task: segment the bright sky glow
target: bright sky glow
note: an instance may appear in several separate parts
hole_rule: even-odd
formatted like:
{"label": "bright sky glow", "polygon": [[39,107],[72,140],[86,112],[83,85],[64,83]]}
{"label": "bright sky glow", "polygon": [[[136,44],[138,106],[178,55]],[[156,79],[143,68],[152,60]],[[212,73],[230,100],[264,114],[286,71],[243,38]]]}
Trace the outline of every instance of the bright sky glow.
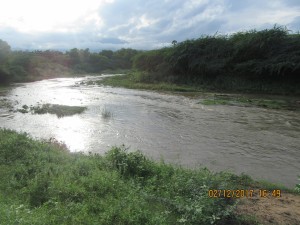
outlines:
{"label": "bright sky glow", "polygon": [[113,1],[85,0],[86,1],[63,0],[53,0],[49,1],[33,0],[19,1],[21,0],[9,0],[2,4],[0,11],[0,27],[10,27],[22,32],[47,32],[66,31],[66,32],[80,29],[80,25],[83,26],[88,23],[92,23],[97,26],[100,27],[102,23],[101,19],[97,13],[99,8],[104,4]]}
{"label": "bright sky glow", "polygon": [[300,30],[300,0],[294,0],[184,0],[95,0],[10,0],[1,2],[0,13],[0,39],[6,41],[15,49],[55,49],[66,50],[72,48],[88,48],[92,50],[128,48],[151,49],[170,45],[173,40],[182,41],[188,39],[197,38],[202,35],[219,33],[224,34],[252,29],[259,29],[272,28],[275,24],[285,26],[290,30],[296,32]]}

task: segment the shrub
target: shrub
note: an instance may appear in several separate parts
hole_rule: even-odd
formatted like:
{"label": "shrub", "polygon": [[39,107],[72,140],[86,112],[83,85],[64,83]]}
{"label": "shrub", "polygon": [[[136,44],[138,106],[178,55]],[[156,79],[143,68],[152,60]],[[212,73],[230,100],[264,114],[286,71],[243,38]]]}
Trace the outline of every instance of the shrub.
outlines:
{"label": "shrub", "polygon": [[126,152],[129,150],[124,147],[118,148],[119,147],[114,147],[108,152],[107,152],[106,156],[109,161],[111,161],[113,167],[117,169],[122,175],[126,176],[139,177],[144,178],[152,174],[153,173],[152,162],[145,157],[140,151],[132,152]]}

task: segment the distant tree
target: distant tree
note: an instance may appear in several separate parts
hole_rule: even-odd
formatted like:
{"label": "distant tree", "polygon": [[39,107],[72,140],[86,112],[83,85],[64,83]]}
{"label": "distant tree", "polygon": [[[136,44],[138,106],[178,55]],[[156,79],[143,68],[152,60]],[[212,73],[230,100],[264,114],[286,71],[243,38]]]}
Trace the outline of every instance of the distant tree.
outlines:
{"label": "distant tree", "polygon": [[8,56],[11,50],[11,48],[8,44],[8,43],[0,39],[0,64],[3,64],[5,60]]}
{"label": "distant tree", "polygon": [[10,79],[11,77],[7,68],[1,65],[0,66],[0,84],[7,83]]}
{"label": "distant tree", "polygon": [[103,50],[98,54],[100,54],[108,58],[112,58],[113,54],[114,54],[112,50]]}
{"label": "distant tree", "polygon": [[77,48],[74,48],[72,49],[68,52],[67,53],[70,57],[70,58],[72,65],[78,64],[80,62],[79,51]]}
{"label": "distant tree", "polygon": [[176,46],[177,42],[178,41],[174,40],[172,42],[173,46]]}

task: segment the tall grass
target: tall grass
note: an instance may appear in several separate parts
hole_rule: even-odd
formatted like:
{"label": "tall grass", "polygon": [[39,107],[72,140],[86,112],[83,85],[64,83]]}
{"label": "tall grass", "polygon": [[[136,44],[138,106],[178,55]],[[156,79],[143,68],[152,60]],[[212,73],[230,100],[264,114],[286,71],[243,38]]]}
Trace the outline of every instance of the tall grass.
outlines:
{"label": "tall grass", "polygon": [[101,85],[106,85],[118,87],[122,87],[134,89],[142,89],[151,90],[166,91],[187,92],[195,92],[200,90],[199,88],[186,85],[179,85],[174,83],[162,82],[153,82],[147,83],[144,79],[143,75],[144,74],[139,71],[132,71],[131,73],[126,75],[120,76],[108,77],[95,82]]}

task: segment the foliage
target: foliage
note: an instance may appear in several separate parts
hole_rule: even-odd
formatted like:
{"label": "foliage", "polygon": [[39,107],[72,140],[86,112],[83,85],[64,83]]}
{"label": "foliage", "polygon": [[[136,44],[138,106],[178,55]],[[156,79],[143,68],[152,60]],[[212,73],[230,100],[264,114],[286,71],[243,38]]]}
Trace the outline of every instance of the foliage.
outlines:
{"label": "foliage", "polygon": [[57,51],[52,51],[48,50],[44,51],[35,51],[31,52],[27,51],[11,51],[10,47],[7,42],[0,40],[0,84],[6,84],[12,82],[30,81],[49,78],[72,75],[74,72],[79,73],[98,73],[107,70],[118,70],[131,69],[132,65],[132,59],[138,52],[137,50],[129,49],[121,49],[114,52],[110,50],[103,50],[97,53],[96,52],[92,53],[87,49],[80,49],[74,48],[64,53]]}
{"label": "foliage", "polygon": [[105,71],[135,69],[141,71],[135,81],[140,85],[145,84],[167,83],[194,86],[212,90],[257,92],[283,94],[299,94],[300,72],[300,34],[290,34],[285,27],[274,26],[273,28],[259,31],[253,30],[226,35],[203,36],[197,39],[188,40],[178,43],[174,39],[173,46],[149,51],[139,51],[132,49],[121,49],[116,51],[104,50],[97,52],[92,52],[88,49],[80,49],[74,48],[64,53],[50,50],[29,52],[25,51],[11,51],[10,46],[4,41],[0,40],[0,84],[16,81],[29,81],[47,78],[70,75],[77,73],[99,73]]}
{"label": "foliage", "polygon": [[114,52],[110,50],[103,50],[98,53],[90,53],[89,49],[81,50],[74,48],[65,54],[70,57],[70,66],[77,71],[94,73],[99,72],[106,70],[119,69],[130,69],[132,66],[132,59],[138,51],[131,49],[121,49]]}
{"label": "foliage", "polygon": [[153,224],[217,224],[231,217],[236,201],[228,198],[209,198],[207,193],[209,189],[233,189],[249,185],[252,181],[249,177],[232,175],[228,173],[213,173],[206,169],[191,170],[152,161],[139,152],[129,152],[123,147],[119,148],[114,147],[104,156],[94,154],[86,155],[78,153],[71,154],[55,143],[44,141],[35,141],[25,134],[21,134],[8,130],[0,130],[0,224]]}
{"label": "foliage", "polygon": [[7,42],[4,41],[0,39],[0,64],[4,64],[3,63],[7,58],[11,51],[11,49]]}
{"label": "foliage", "polygon": [[208,36],[203,36],[197,39],[187,40],[168,48],[140,53],[134,59],[134,68],[148,73],[143,82],[161,82],[182,83],[201,86],[202,85],[215,89],[230,90],[239,89],[243,90],[251,89],[255,91],[285,93],[285,92],[298,93],[300,77],[300,34],[289,34],[287,30],[282,27],[274,26],[274,28],[259,31],[253,30],[245,32],[238,32],[234,34],[224,36],[220,35]]}
{"label": "foliage", "polygon": [[201,90],[198,88],[185,85],[179,85],[172,83],[162,82],[156,83],[150,82],[152,83],[145,83],[145,73],[141,72],[132,72],[130,73],[125,75],[109,77],[96,81],[95,83],[101,85],[106,85],[118,87],[124,87],[134,89],[141,89],[154,90],[165,91],[186,92],[195,92]]}

